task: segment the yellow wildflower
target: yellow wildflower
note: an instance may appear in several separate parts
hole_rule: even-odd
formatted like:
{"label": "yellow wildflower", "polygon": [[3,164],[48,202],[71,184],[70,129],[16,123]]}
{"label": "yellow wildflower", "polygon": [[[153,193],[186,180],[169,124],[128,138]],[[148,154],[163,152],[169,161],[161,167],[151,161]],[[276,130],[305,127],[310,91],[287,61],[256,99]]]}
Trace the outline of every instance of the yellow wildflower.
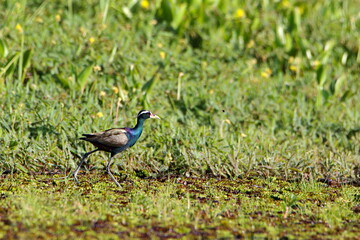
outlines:
{"label": "yellow wildflower", "polygon": [[113,85],[112,90],[115,94],[118,94],[119,93],[119,89],[115,86],[114,87]]}
{"label": "yellow wildflower", "polygon": [[166,53],[162,51],[160,53],[160,57],[163,59],[165,59],[166,55]]}
{"label": "yellow wildflower", "polygon": [[35,21],[38,23],[43,23],[43,19],[42,18],[38,16],[38,17],[35,18]]}
{"label": "yellow wildflower", "polygon": [[97,65],[96,64],[93,68],[94,73],[95,72],[97,72],[101,71],[101,66]]}
{"label": "yellow wildflower", "polygon": [[104,116],[102,112],[98,112],[96,115],[96,117],[101,118]]}
{"label": "yellow wildflower", "polygon": [[214,92],[213,88],[212,90],[211,88],[209,91],[209,94],[213,94]]}
{"label": "yellow wildflower", "polygon": [[290,56],[289,60],[288,58],[288,63],[290,63],[290,64],[296,61],[296,59],[294,57]]}
{"label": "yellow wildflower", "polygon": [[246,46],[247,48],[251,48],[254,47],[255,43],[255,41],[251,39]]}
{"label": "yellow wildflower", "polygon": [[290,6],[290,2],[287,0],[283,0],[281,3],[281,5],[285,8],[291,7]]}
{"label": "yellow wildflower", "polygon": [[81,28],[80,26],[79,31],[81,34],[81,35],[85,37],[87,33],[87,32],[86,28],[82,27]]}
{"label": "yellow wildflower", "polygon": [[265,78],[269,78],[271,76],[272,72],[272,71],[270,68],[266,68],[262,73],[261,71],[261,76]]}
{"label": "yellow wildflower", "polygon": [[143,0],[140,2],[140,6],[144,9],[148,9],[150,4],[149,5],[149,1],[147,0]]}
{"label": "yellow wildflower", "polygon": [[90,37],[88,41],[91,45],[92,44],[95,42],[95,38],[94,37]]}
{"label": "yellow wildflower", "polygon": [[58,13],[55,17],[56,22],[60,22],[61,21],[61,17]]}
{"label": "yellow wildflower", "polygon": [[246,14],[244,10],[245,9],[239,8],[238,8],[235,13],[235,18],[240,19],[241,19],[245,18]]}
{"label": "yellow wildflower", "polygon": [[158,43],[157,46],[158,48],[162,48],[163,46],[163,44],[162,43]]}
{"label": "yellow wildflower", "polygon": [[247,137],[247,135],[243,133],[239,134],[242,136],[240,137]]}
{"label": "yellow wildflower", "polygon": [[321,64],[320,61],[316,60],[311,63],[311,64],[313,68],[313,69],[317,69],[317,67]]}
{"label": "yellow wildflower", "polygon": [[19,33],[23,33],[23,29],[21,25],[19,24],[17,24],[15,28]]}
{"label": "yellow wildflower", "polygon": [[295,65],[290,65],[289,69],[294,72],[296,72],[298,69],[299,68]]}
{"label": "yellow wildflower", "polygon": [[100,91],[99,96],[102,97],[106,96],[106,92],[104,91]]}

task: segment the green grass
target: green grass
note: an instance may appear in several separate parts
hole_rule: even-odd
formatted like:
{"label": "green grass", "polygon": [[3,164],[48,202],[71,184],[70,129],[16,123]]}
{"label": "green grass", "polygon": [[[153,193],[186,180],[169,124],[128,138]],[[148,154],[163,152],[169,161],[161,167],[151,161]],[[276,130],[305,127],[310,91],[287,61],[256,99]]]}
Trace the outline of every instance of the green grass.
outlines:
{"label": "green grass", "polygon": [[[184,1],[176,0],[130,1],[25,1],[5,0],[0,6],[0,172],[11,173],[0,181],[1,192],[5,190],[0,217],[5,223],[4,236],[26,238],[44,233],[54,237],[85,237],[100,231],[130,238],[151,232],[190,237],[259,236],[305,238],[334,236],[339,228],[344,239],[355,236],[357,197],[360,161],[360,97],[359,93],[360,34],[359,1],[301,1],[293,0],[271,1]],[[145,107],[161,117],[162,121],[147,121],[142,138],[134,147],[118,155],[112,168],[118,177],[125,175],[132,179],[123,183],[124,193],[112,186],[103,171],[108,155],[103,153],[92,154],[85,165],[90,172],[79,176],[80,182],[94,176],[94,181],[77,186],[71,181],[61,182],[50,180],[41,188],[43,174],[57,174],[53,177],[65,177],[74,170],[82,154],[94,148],[78,139],[81,134],[103,130],[114,127],[133,126],[137,112]],[[218,203],[199,200],[188,186],[182,192],[175,178],[196,177],[196,188],[201,187],[199,194]],[[217,178],[225,179],[226,190],[235,183],[238,193],[229,194],[229,201],[223,201],[227,191],[218,187]],[[261,185],[259,196],[250,197],[242,190],[248,185],[251,193],[257,184]],[[300,226],[313,226],[308,235],[297,232]],[[282,193],[269,193],[285,185],[292,190]],[[52,219],[53,224],[40,226],[46,217]],[[164,182],[152,180],[167,176],[172,176]],[[311,211],[315,200],[318,210]],[[219,218],[224,212],[225,220]]]}

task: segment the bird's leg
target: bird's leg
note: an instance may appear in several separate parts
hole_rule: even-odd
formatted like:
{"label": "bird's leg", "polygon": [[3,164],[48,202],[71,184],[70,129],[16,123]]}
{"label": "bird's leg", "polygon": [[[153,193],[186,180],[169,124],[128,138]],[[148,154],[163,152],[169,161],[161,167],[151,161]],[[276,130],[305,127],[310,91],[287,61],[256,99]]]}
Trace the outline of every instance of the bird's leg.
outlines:
{"label": "bird's leg", "polygon": [[76,182],[79,183],[78,178],[77,180],[77,175],[83,163],[88,156],[93,153],[99,150],[100,149],[95,149],[95,150],[85,153],[82,158],[76,170],[74,171],[73,176]]}
{"label": "bird's leg", "polygon": [[116,179],[115,179],[110,170],[110,167],[112,162],[113,154],[111,154],[109,161],[106,168],[108,173],[112,179],[119,188],[121,188],[121,186]]}

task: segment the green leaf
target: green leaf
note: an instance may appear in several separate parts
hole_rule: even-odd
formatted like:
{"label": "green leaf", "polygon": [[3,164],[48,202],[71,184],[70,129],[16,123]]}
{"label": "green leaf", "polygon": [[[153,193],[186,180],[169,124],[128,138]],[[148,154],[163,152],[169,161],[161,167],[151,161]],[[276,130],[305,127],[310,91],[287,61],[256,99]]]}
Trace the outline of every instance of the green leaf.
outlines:
{"label": "green leaf", "polygon": [[347,76],[343,75],[341,76],[336,80],[334,90],[334,94],[338,96],[340,95],[340,93],[342,86],[343,86],[346,79],[346,77]]}
{"label": "green leaf", "polygon": [[61,76],[61,75],[57,74],[58,75],[55,75],[56,80],[65,88],[70,89],[74,88],[73,87],[73,82],[70,80]]}
{"label": "green leaf", "polygon": [[161,13],[159,14],[162,19],[169,23],[173,20],[173,15],[172,10],[170,4],[171,3],[167,0],[162,0],[161,3],[159,11]]}
{"label": "green leaf", "polygon": [[280,46],[285,44],[286,42],[286,40],[284,31],[284,27],[280,22],[278,25],[277,23],[276,33],[277,41]]}
{"label": "green leaf", "polygon": [[142,91],[146,93],[144,94],[149,94],[147,93],[151,92],[152,89],[154,85],[159,77],[157,72],[156,72],[151,79],[144,84],[142,88]]}
{"label": "green leaf", "polygon": [[324,65],[320,65],[317,70],[316,73],[316,79],[319,86],[323,87],[324,84],[327,78],[327,69]]}
{"label": "green leaf", "polygon": [[5,64],[5,66],[0,74],[0,76],[4,74],[5,72],[5,76],[8,77],[12,76],[13,72],[14,73],[18,60],[20,56],[20,54],[19,52],[10,57],[9,61]]}
{"label": "green leaf", "polygon": [[80,74],[78,75],[76,81],[77,79],[77,84],[78,90],[79,90],[83,91],[88,81],[90,74],[92,73],[93,65],[90,65],[82,70]]}
{"label": "green leaf", "polygon": [[187,6],[187,5],[188,4],[184,3],[179,6],[177,6],[177,11],[175,11],[175,15],[171,24],[171,25],[174,29],[178,29],[184,18],[186,12]]}
{"label": "green leaf", "polygon": [[5,58],[8,54],[9,53],[8,50],[6,43],[1,38],[0,41],[0,57],[1,57]]}
{"label": "green leaf", "polygon": [[22,79],[23,81],[26,76],[26,71],[27,69],[30,65],[32,54],[33,54],[33,50],[31,49],[29,49],[27,50],[23,53],[23,62],[21,72],[22,70]]}

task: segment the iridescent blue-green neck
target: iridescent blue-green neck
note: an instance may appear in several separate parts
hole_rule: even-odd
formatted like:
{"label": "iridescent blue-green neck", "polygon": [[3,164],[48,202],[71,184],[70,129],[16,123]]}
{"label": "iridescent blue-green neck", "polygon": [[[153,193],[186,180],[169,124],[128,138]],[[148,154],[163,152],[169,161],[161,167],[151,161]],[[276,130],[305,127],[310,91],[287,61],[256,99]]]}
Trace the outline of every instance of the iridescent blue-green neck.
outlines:
{"label": "iridescent blue-green neck", "polygon": [[144,121],[147,119],[139,118],[138,117],[136,126],[132,129],[132,133],[135,135],[139,135],[140,136],[142,132],[143,128]]}

